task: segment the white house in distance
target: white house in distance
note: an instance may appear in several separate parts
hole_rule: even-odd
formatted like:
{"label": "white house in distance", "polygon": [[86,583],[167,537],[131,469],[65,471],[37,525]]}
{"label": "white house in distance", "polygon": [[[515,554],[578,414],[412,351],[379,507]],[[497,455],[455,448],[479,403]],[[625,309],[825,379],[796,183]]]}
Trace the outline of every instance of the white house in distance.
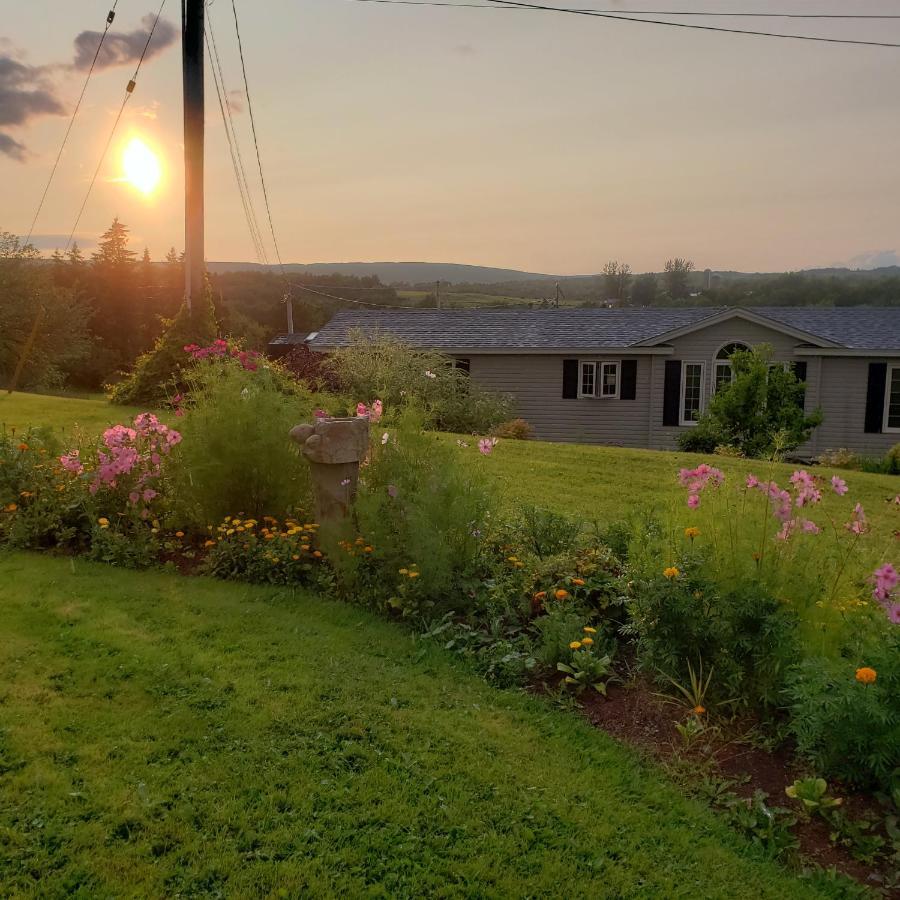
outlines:
{"label": "white house in distance", "polygon": [[326,352],[352,343],[354,333],[391,336],[410,346],[440,350],[456,358],[483,387],[513,395],[518,414],[531,424],[538,439],[664,449],[675,448],[678,435],[692,426],[718,385],[731,377],[728,356],[736,346],[772,345],[775,360],[790,364],[806,385],[805,408],[821,408],[825,419],[803,450],[812,454],[843,447],[869,455],[881,455],[900,440],[900,307],[769,307],[761,308],[514,309],[474,310],[351,310],[339,312],[314,335],[281,335],[273,346],[306,343],[312,350]]}

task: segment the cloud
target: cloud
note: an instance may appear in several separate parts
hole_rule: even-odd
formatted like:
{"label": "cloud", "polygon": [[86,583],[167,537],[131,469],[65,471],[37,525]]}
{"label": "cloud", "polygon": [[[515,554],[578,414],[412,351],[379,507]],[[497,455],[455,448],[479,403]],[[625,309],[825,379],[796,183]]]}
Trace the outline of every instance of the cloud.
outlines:
{"label": "cloud", "polygon": [[[50,76],[64,71],[89,69],[101,37],[101,31],[83,31],[74,39],[74,58],[71,64],[64,66],[30,66],[18,60],[6,39],[0,41],[0,129],[0,154],[23,163],[28,157],[28,148],[5,131],[7,127],[18,128],[28,125],[32,119],[50,115],[65,115],[69,111],[60,98],[60,93]],[[130,32],[120,33],[110,30],[105,39],[95,67],[99,70],[138,63],[156,16],[148,13],[141,21],[141,27]],[[171,22],[160,19],[146,53],[145,60],[157,55],[173,43],[177,36],[177,30]],[[156,112],[152,104],[145,114],[152,118]]]}
{"label": "cloud", "polygon": [[[29,66],[8,55],[1,55],[0,60],[0,126],[20,127],[26,124],[33,118],[45,115],[61,115],[65,113],[65,109],[57,97],[42,68]],[[6,133],[0,131],[0,152],[18,161],[24,161],[28,155],[24,145]]]}
{"label": "cloud", "polygon": [[[149,14],[142,18],[141,23],[142,27],[130,32],[120,33],[111,30],[107,35],[97,60],[95,69],[100,70],[133,63],[136,64],[144,50],[148,35],[155,20],[155,15]],[[74,39],[75,53],[73,68],[80,70],[89,70],[102,35],[100,31],[83,31]],[[159,54],[175,41],[178,33],[173,23],[160,19],[146,53],[145,61]]]}
{"label": "cloud", "polygon": [[[63,249],[69,238],[69,234],[33,234],[28,242],[38,249],[48,250]],[[96,237],[84,235],[74,235],[73,242],[78,244],[80,249],[84,249],[96,246]],[[19,237],[24,241],[24,236]]]}
{"label": "cloud", "polygon": [[900,256],[896,250],[881,250],[877,251],[869,251],[855,256],[850,259],[847,264],[849,268],[860,269],[873,269],[890,266],[900,266]]}

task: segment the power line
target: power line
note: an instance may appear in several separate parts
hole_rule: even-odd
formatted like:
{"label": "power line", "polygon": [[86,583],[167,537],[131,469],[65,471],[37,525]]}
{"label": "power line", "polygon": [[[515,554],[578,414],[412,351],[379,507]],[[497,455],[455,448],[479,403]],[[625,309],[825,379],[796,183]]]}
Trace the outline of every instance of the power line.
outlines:
{"label": "power line", "polygon": [[56,172],[86,91],[104,42],[115,17],[115,12],[118,0],[114,0],[113,5],[107,15],[105,27],[102,33],[79,96],[65,132],[48,180],[45,186],[24,242],[27,246],[33,233],[38,218],[41,212],[50,187]]}
{"label": "power line", "polygon": [[[370,2],[387,4],[479,8],[535,10],[587,16],[605,19],[718,33],[735,34],[835,44],[895,48],[900,48],[900,43],[839,38],[832,38],[810,35],[790,34],[744,29],[642,18],[634,17],[642,13],[626,15],[616,12],[592,9],[560,7],[521,2],[517,0],[490,0],[490,4],[465,4],[447,3],[440,0],[355,0],[355,2]],[[667,13],[644,13],[644,15],[668,14]]]}
{"label": "power line", "polygon": [[[245,94],[247,101],[255,150],[269,226],[276,257],[283,277],[284,277],[284,269],[276,237],[263,170],[252,104],[248,82],[236,7],[236,1],[232,0],[232,9],[239,51]],[[290,302],[288,297],[285,302]]]}
{"label": "power line", "polygon": [[154,21],[138,61],[133,75],[126,87],[126,92],[104,147],[73,226],[66,243],[65,250],[68,251],[100,170],[120,121],[126,105],[136,86],[137,78],[165,4],[167,0],[162,0]]}
{"label": "power line", "polygon": [[258,261],[268,265],[268,261],[248,184],[232,115],[227,100],[227,91],[211,21],[206,17],[206,41],[212,60],[212,72],[235,177],[240,195],[245,217]]}
{"label": "power line", "polygon": [[[900,14],[834,14],[812,13],[778,13],[699,11],[641,10],[629,10],[580,8],[566,11],[598,14],[659,15],[683,17],[742,18],[830,19],[837,20],[891,20],[900,19]],[[356,0],[356,2],[365,2],[394,5],[445,7],[500,9],[491,3],[449,2],[445,0]]]}

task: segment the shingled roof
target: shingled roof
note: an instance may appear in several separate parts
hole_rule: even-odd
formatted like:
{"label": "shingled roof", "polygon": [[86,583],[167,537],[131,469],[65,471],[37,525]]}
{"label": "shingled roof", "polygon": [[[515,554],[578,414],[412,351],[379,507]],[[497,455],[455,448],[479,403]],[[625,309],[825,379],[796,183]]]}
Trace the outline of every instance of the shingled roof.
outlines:
{"label": "shingled roof", "polygon": [[409,345],[453,352],[507,352],[599,351],[651,345],[657,340],[663,345],[667,335],[740,313],[757,320],[770,320],[772,327],[790,330],[801,342],[854,350],[900,350],[900,307],[865,308],[758,307],[742,311],[721,307],[663,308],[607,309],[598,308],[445,310],[423,309],[342,310],[315,335],[281,335],[272,342],[274,346],[307,342],[312,349],[327,350],[352,344],[354,331],[393,337]]}

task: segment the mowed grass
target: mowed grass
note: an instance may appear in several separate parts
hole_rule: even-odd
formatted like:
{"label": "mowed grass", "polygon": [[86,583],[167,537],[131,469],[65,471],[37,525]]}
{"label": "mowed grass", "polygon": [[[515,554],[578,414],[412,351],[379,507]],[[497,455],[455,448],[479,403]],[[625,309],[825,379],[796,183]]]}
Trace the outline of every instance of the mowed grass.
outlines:
{"label": "mowed grass", "polygon": [[0,427],[13,428],[19,431],[31,426],[49,426],[60,432],[69,433],[79,429],[89,434],[99,433],[112,424],[130,422],[143,409],[112,405],[102,395],[80,398],[15,392],[11,395],[4,391],[0,395]]}
{"label": "mowed grass", "polygon": [[[407,632],[360,609],[289,590],[266,589],[158,573],[136,573],[63,558],[0,553],[0,892],[4,897],[217,896],[807,898],[824,895],[774,864],[602,732],[542,701],[490,688],[436,648],[418,645]],[[824,885],[825,896],[840,896],[839,886]]]}

